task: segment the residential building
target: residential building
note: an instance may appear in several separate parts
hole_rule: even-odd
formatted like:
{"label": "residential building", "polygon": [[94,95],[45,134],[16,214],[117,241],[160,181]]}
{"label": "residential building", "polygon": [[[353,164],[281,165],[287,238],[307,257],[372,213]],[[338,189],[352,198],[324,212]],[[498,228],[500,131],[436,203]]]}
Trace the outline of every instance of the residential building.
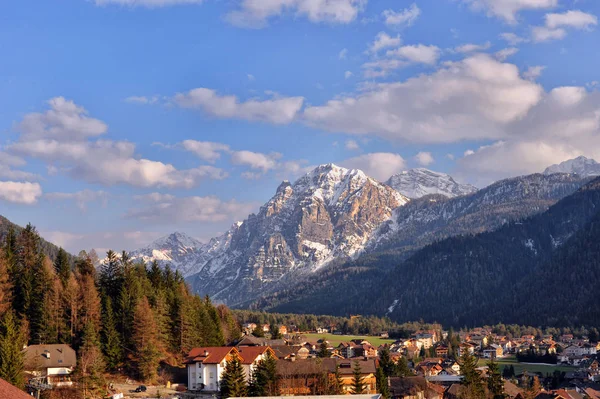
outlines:
{"label": "residential building", "polygon": [[192,349],[189,353],[184,363],[187,365],[188,377],[188,389],[192,391],[197,391],[202,390],[214,392],[219,391],[221,376],[228,362],[235,356],[239,356],[238,348],[232,347],[201,347]]}
{"label": "residential building", "polygon": [[28,346],[25,350],[25,371],[32,376],[41,378],[46,383],[52,386],[59,387],[71,386],[73,383],[71,379],[71,375],[76,366],[77,360],[75,351],[69,346],[65,344],[49,344],[47,345],[34,345]]}

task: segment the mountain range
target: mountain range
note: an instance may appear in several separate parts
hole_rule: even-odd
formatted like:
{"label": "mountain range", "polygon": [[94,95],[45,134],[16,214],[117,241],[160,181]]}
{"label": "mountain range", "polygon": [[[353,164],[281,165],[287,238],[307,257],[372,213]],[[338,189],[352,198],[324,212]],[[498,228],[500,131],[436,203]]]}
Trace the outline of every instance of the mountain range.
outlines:
{"label": "mountain range", "polygon": [[[532,282],[533,270],[542,275],[547,264],[557,268],[553,255],[569,258],[567,247],[583,231],[595,232],[595,225],[588,225],[595,215],[598,183],[589,181],[600,174],[600,163],[581,157],[548,168],[543,173],[504,179],[481,189],[458,182],[451,176],[421,168],[401,172],[382,183],[355,169],[347,169],[332,164],[320,165],[293,183],[283,181],[271,199],[243,221],[235,223],[223,234],[203,243],[183,233],[173,233],[129,254],[134,260],[153,261],[179,270],[195,292],[232,306],[287,312],[345,315],[351,313],[387,315],[398,321],[422,318],[457,324],[494,317],[504,321],[502,310],[473,305],[478,301],[487,305],[492,294],[499,303],[521,313],[517,321],[525,319],[527,312],[513,300]],[[0,235],[11,223],[1,218]],[[450,305],[447,312],[437,307],[436,303]],[[57,248],[47,244],[51,256]],[[468,288],[468,295],[463,294],[463,282]],[[505,295],[496,294],[499,287]]]}
{"label": "mountain range", "polygon": [[[506,179],[479,190],[471,185],[459,183],[450,176],[421,168],[405,171],[393,176],[385,183],[378,182],[359,170],[346,169],[332,164],[321,165],[293,183],[285,181],[278,187],[274,195],[258,212],[235,224],[224,234],[203,244],[181,233],[175,233],[132,253],[132,257],[171,265],[179,270],[196,292],[233,306],[269,307],[280,306],[279,310],[320,311],[307,305],[307,298],[322,288],[335,291],[331,282],[351,271],[356,276],[369,276],[390,270],[427,245],[451,237],[493,231],[507,224],[545,211],[559,200],[573,193],[586,183],[595,172],[595,161],[579,158],[569,163],[549,167],[545,173]],[[364,259],[377,259],[375,269],[354,267]],[[292,289],[299,284],[303,286],[303,290]],[[303,304],[293,308],[292,303]]]}

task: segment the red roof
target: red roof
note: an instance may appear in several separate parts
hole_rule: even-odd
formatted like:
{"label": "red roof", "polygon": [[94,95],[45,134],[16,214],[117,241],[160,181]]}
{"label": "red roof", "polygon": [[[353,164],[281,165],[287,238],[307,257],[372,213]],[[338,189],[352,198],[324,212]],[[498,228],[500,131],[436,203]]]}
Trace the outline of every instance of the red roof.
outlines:
{"label": "red roof", "polygon": [[190,351],[188,355],[185,363],[194,363],[199,362],[205,364],[218,364],[222,362],[230,354],[239,352],[235,347],[200,347],[198,348],[194,348]]}
{"label": "red roof", "polygon": [[31,399],[32,397],[23,391],[12,385],[6,381],[0,378],[0,398],[21,399]]}
{"label": "red roof", "polygon": [[263,355],[266,351],[271,351],[272,355],[275,356],[271,348],[267,346],[256,346],[250,347],[239,347],[238,350],[243,365],[244,364],[252,364],[259,356]]}

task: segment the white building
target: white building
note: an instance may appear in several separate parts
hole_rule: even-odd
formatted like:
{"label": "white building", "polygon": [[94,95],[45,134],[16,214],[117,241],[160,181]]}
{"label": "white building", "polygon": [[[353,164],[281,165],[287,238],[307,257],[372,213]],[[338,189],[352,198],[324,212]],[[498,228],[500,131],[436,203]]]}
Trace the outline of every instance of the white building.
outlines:
{"label": "white building", "polygon": [[51,344],[47,345],[34,345],[28,346],[25,350],[25,371],[32,376],[41,378],[47,384],[58,387],[70,386],[74,383],[71,380],[71,374],[75,368],[76,364],[76,352],[69,346],[65,344]]}

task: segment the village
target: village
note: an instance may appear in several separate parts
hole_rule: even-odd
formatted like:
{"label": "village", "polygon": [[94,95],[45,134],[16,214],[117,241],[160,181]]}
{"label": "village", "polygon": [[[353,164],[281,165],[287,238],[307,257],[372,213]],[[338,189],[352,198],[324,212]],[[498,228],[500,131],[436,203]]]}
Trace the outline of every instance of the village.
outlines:
{"label": "village", "polygon": [[[458,399],[463,385],[462,358],[467,354],[477,360],[476,370],[484,382],[489,376],[489,361],[495,362],[502,376],[504,397],[521,399],[536,398],[559,398],[563,399],[600,398],[600,343],[590,341],[587,337],[570,334],[555,337],[527,335],[516,337],[501,336],[483,327],[455,333],[441,329],[421,330],[404,339],[390,339],[387,331],[374,336],[357,338],[343,335],[331,328],[320,328],[315,331],[301,332],[294,326],[276,326],[248,323],[243,326],[243,337],[227,346],[193,348],[184,359],[185,372],[167,386],[135,392],[136,382],[132,382],[132,392],[118,392],[111,386],[108,390],[111,398],[152,397],[150,392],[161,392],[171,398],[190,398],[212,397],[221,393],[224,375],[230,362],[235,358],[243,370],[245,384],[250,384],[260,363],[272,358],[276,363],[277,385],[274,396],[298,396],[331,394],[330,382],[336,380],[340,385],[337,394],[377,394],[385,390],[383,397],[397,399]],[[78,361],[75,351],[66,344],[32,345],[26,348],[26,372],[30,378],[30,388],[53,389],[72,386],[71,375]],[[385,376],[387,389],[383,389],[378,380]]]}

